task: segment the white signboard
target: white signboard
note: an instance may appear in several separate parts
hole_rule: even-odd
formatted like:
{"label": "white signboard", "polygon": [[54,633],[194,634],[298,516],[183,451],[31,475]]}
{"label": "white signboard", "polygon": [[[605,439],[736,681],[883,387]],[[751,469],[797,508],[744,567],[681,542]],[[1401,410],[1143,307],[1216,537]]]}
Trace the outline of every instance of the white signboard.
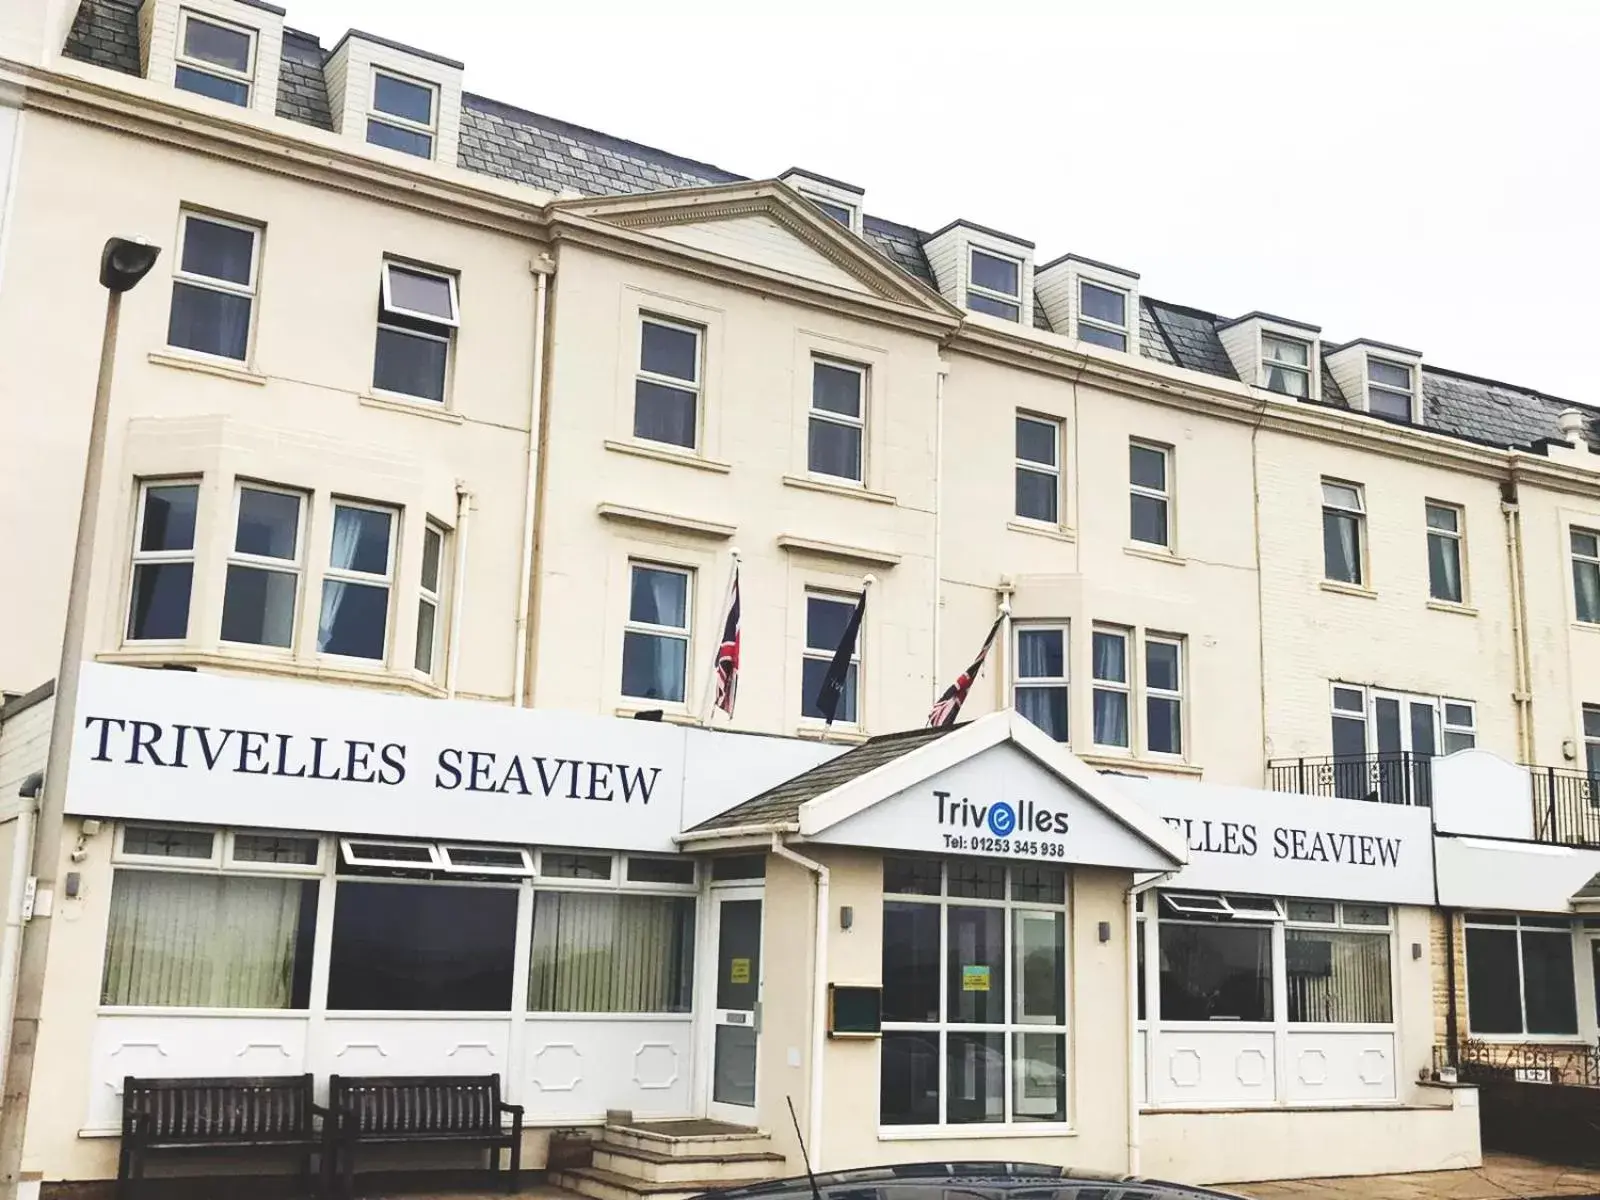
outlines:
{"label": "white signboard", "polygon": [[987,749],[818,833],[810,840],[906,851],[1121,867],[1136,871],[1166,870],[1171,864],[1166,855],[1110,813],[1015,747],[1003,744]]}
{"label": "white signboard", "polygon": [[67,811],[78,815],[273,828],[670,852],[682,827],[687,747],[715,754],[722,765],[706,794],[696,796],[696,811],[720,811],[806,768],[823,756],[809,746],[799,762],[781,740],[707,733],[663,724],[470,702],[448,702],[305,684],[90,664],[83,671],[67,800]]}
{"label": "white signboard", "polygon": [[1190,863],[1165,887],[1432,906],[1434,899],[1432,823],[1428,808],[1281,793],[1239,787],[1182,781],[1115,777],[1115,785],[1186,836]]}

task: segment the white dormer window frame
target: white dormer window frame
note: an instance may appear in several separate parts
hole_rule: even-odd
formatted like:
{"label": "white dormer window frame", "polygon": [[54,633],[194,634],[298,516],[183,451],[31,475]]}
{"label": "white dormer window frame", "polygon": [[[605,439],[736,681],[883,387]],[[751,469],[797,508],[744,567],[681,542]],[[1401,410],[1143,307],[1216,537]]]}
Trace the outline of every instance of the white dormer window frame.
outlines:
{"label": "white dormer window frame", "polygon": [[[967,260],[966,307],[1000,319],[1021,322],[1025,263],[1022,258],[985,246],[969,243],[966,247]],[[1016,290],[1012,294],[975,283],[975,262],[979,255],[1014,267],[1016,272]],[[977,307],[973,303],[973,297],[1015,311],[1003,312]]]}
{"label": "white dormer window frame", "polygon": [[[1314,399],[1317,363],[1316,340],[1274,328],[1262,328],[1260,335],[1260,363],[1259,386],[1292,399]],[[1282,372],[1289,376],[1304,376],[1305,390],[1298,393],[1285,387],[1273,387],[1273,371]],[[1304,348],[1305,358],[1302,363],[1282,356],[1280,349],[1296,345]]]}
{"label": "white dormer window frame", "polygon": [[[1417,370],[1414,364],[1368,352],[1365,363],[1365,407],[1369,414],[1415,423],[1417,412]],[[1387,403],[1404,405],[1404,413],[1375,407],[1375,397]],[[1405,382],[1402,387],[1394,374],[1383,375],[1387,372],[1404,372]]]}
{"label": "white dormer window frame", "polygon": [[[257,29],[204,12],[188,8],[180,8],[175,49],[174,86],[180,90],[207,97],[248,109],[252,106],[259,58],[259,33]],[[191,28],[196,24],[246,38],[246,67],[242,70],[222,62],[191,52],[189,45]],[[193,86],[186,86],[182,81],[185,72],[227,85],[235,85],[243,89],[242,98],[237,99]]]}
{"label": "white dormer window frame", "polygon": [[[368,110],[366,116],[365,141],[370,144],[431,160],[436,156],[439,139],[439,125],[442,90],[437,83],[382,66],[373,65],[368,92]],[[427,92],[429,99],[429,119],[425,124],[403,114],[379,107],[378,92],[380,82],[385,79]],[[426,155],[372,140],[373,125],[387,128],[426,139],[428,151]]]}
{"label": "white dormer window frame", "polygon": [[863,207],[864,193],[854,186],[795,167],[790,169],[778,178],[823,214],[842,228],[858,235],[863,233]]}
{"label": "white dormer window frame", "polygon": [[[1079,274],[1076,278],[1077,302],[1078,340],[1089,342],[1107,349],[1127,351],[1132,343],[1131,325],[1132,319],[1131,309],[1133,297],[1129,289]],[[1123,319],[1121,324],[1115,324],[1106,319],[1089,315],[1085,289],[1092,289],[1118,296],[1122,302]],[[1115,344],[1118,338],[1121,344]],[[1087,329],[1089,336],[1084,336]]]}
{"label": "white dormer window frame", "polygon": [[854,206],[834,200],[806,189],[801,189],[801,195],[823,213],[846,229],[855,229],[858,222],[858,209]]}

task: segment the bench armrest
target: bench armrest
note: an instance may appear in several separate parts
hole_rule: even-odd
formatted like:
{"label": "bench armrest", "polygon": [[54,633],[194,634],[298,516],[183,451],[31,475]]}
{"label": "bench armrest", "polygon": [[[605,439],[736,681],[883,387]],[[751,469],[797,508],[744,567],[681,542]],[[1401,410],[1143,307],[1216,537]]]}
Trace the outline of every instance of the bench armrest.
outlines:
{"label": "bench armrest", "polygon": [[524,1106],[519,1104],[511,1104],[502,1101],[498,1103],[498,1111],[505,1113],[510,1113],[514,1114],[520,1118],[524,1113]]}

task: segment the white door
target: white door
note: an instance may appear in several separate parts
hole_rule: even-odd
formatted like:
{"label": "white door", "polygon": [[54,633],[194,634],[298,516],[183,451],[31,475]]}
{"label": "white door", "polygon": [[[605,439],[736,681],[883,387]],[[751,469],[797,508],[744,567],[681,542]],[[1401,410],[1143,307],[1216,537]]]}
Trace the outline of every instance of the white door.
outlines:
{"label": "white door", "polygon": [[1373,734],[1379,798],[1386,802],[1422,805],[1431,804],[1431,761],[1438,753],[1438,706],[1433,698],[1373,692]]}
{"label": "white door", "polygon": [[709,1058],[707,1114],[711,1118],[753,1127],[756,1123],[757,1067],[760,1021],[762,888],[711,889],[711,940],[715,948],[714,963],[715,977],[710,987]]}

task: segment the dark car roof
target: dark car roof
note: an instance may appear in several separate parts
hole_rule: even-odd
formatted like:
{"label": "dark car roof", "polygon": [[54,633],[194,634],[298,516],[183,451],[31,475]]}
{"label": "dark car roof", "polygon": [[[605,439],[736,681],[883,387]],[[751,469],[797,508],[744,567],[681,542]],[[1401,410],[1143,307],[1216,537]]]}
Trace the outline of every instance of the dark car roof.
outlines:
{"label": "dark car roof", "polygon": [[[889,1165],[821,1174],[815,1177],[815,1191],[821,1200],[1238,1200],[1230,1194],[1184,1184],[1083,1171],[1057,1165],[1032,1163],[948,1161]],[[806,1176],[799,1176],[703,1193],[709,1200],[812,1200],[813,1184]]]}

